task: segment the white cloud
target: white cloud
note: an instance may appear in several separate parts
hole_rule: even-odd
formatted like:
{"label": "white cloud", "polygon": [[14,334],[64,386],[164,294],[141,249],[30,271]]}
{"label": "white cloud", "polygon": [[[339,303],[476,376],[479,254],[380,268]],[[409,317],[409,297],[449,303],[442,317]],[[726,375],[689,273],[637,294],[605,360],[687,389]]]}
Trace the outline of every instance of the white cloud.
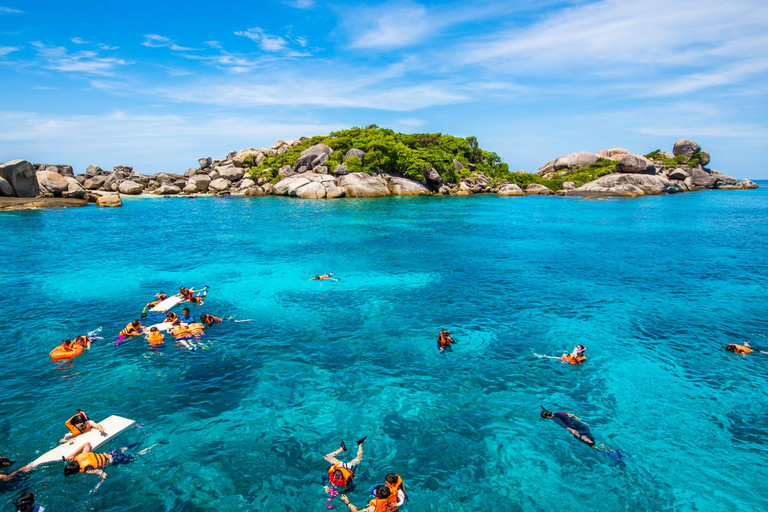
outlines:
{"label": "white cloud", "polygon": [[1,46],[0,47],[0,57],[2,57],[8,54],[19,50],[19,47]]}
{"label": "white cloud", "polygon": [[303,37],[291,38],[290,42],[286,38],[279,36],[269,34],[260,27],[253,27],[243,31],[237,31],[233,34],[244,37],[256,42],[263,51],[273,53],[279,53],[283,56],[288,57],[297,57],[308,56],[309,52],[290,49],[290,43],[295,41],[301,48],[305,47],[307,43],[307,39]]}
{"label": "white cloud", "polygon": [[0,7],[0,14],[20,14],[24,12],[22,11],[7,7]]}
{"label": "white cloud", "polygon": [[357,9],[347,13],[343,25],[353,38],[351,45],[354,48],[374,48],[385,49],[409,46],[416,42],[421,40],[438,29],[439,22],[436,17],[430,16],[425,6],[406,0],[407,1],[389,2],[380,6]]}
{"label": "white cloud", "polygon": [[97,52],[91,51],[82,51],[71,54],[70,55],[65,47],[52,47],[39,42],[33,42],[32,44],[37,50],[37,54],[41,61],[41,66],[46,69],[65,72],[73,72],[107,76],[112,75],[117,68],[121,66],[130,65],[131,63],[122,59],[111,57],[100,57]]}
{"label": "white cloud", "polygon": [[302,9],[310,9],[315,6],[315,0],[286,0],[284,3],[295,8]]}
{"label": "white cloud", "polygon": [[88,41],[86,41],[79,37],[74,37],[69,40],[73,43],[79,45],[84,44],[92,44]]}
{"label": "white cloud", "polygon": [[155,34],[145,34],[146,40],[140,44],[144,46],[152,48],[161,48],[166,47],[174,51],[193,51],[197,49],[191,48],[183,47],[176,44],[175,41],[163,36]]}

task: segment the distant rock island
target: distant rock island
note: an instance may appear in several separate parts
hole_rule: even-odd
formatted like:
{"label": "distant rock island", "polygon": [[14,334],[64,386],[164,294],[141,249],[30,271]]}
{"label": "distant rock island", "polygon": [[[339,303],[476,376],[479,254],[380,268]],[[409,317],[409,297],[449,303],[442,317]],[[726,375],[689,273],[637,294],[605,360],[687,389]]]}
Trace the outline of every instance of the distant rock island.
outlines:
{"label": "distant rock island", "polygon": [[[673,145],[672,154],[659,150],[643,155],[635,155],[622,148],[577,153],[561,156],[545,164],[536,173],[512,172],[496,153],[481,150],[475,137],[460,138],[442,134],[403,134],[371,125],[293,141],[277,141],[273,147],[232,151],[223,159],[199,158],[197,167],[180,174],[162,172],[150,175],[136,173],[130,166],[115,166],[110,173],[93,164],[82,174],[75,175],[71,165],[34,164],[27,160],[16,160],[0,165],[0,208],[13,208],[81,205],[92,201],[102,206],[121,206],[121,195],[242,195],[251,196],[280,195],[301,198],[364,198],[421,195],[465,196],[475,194],[496,194],[503,196],[548,195],[594,197],[659,195],[707,189],[752,189],[758,186],[748,179],[738,180],[709,168],[710,156],[695,141],[680,139]],[[69,201],[25,201],[7,198],[63,198]]]}

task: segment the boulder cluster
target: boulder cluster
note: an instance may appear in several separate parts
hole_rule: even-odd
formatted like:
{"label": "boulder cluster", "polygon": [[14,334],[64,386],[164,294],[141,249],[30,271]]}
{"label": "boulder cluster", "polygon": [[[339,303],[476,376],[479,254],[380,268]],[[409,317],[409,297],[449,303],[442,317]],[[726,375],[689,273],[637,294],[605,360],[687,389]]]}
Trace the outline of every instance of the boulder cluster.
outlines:
{"label": "boulder cluster", "polygon": [[[303,150],[293,166],[285,165],[278,169],[250,170],[269,157],[281,154],[305,141],[301,139],[296,141],[279,141],[270,148],[231,151],[224,159],[200,158],[198,168],[191,168],[182,174],[162,173],[146,175],[135,172],[128,166],[116,166],[109,173],[94,165],[89,166],[84,174],[75,175],[70,165],[33,164],[26,160],[16,160],[0,165],[0,196],[21,197],[55,197],[85,199],[103,206],[121,206],[121,195],[238,194],[252,196],[279,195],[303,198],[375,197],[425,195],[465,196],[481,193],[493,193],[503,196],[546,195],[613,196],[636,196],[699,190],[707,188],[730,189],[758,188],[749,180],[738,180],[706,167],[711,157],[695,142],[683,138],[675,143],[672,154],[659,153],[656,160],[632,154],[620,147],[594,153],[582,152],[562,156],[545,164],[535,174],[545,179],[567,179],[568,175],[603,159],[616,161],[615,171],[578,187],[572,181],[564,181],[561,190],[554,192],[542,184],[532,183],[523,188],[506,180],[493,180],[470,167],[470,177],[462,178],[458,184],[444,183],[439,170],[428,168],[422,181],[381,173],[350,172],[365,160],[365,151],[351,148],[338,165],[328,166],[333,149],[321,143]],[[454,170],[463,171],[462,163],[454,159]]]}

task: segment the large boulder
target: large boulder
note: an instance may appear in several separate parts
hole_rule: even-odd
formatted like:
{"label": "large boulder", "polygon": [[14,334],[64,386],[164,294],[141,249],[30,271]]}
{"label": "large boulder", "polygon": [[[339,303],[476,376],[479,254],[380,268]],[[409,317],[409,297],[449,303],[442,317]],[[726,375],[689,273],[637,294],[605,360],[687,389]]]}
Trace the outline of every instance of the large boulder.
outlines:
{"label": "large boulder", "polygon": [[247,189],[251,187],[256,186],[256,182],[249,178],[247,178],[243,180],[238,184],[238,188],[243,189]]}
{"label": "large boulder", "polygon": [[326,198],[329,199],[344,197],[345,193],[344,189],[338,186],[334,183],[325,183],[326,191]]}
{"label": "large boulder", "polygon": [[91,178],[95,176],[107,174],[103,169],[96,165],[89,165],[86,170],[85,176],[87,180],[88,179]]}
{"label": "large boulder", "polygon": [[257,197],[266,195],[265,191],[260,187],[258,186],[254,186],[249,188],[245,191],[245,195],[251,197]]}
{"label": "large boulder", "polygon": [[686,170],[679,168],[674,168],[668,172],[668,178],[672,180],[683,181],[691,176]]}
{"label": "large boulder", "polygon": [[64,165],[60,164],[56,166],[58,169],[58,173],[67,178],[71,177],[74,178],[74,171],[72,166],[70,165]]}
{"label": "large boulder", "polygon": [[591,197],[616,196],[632,196],[655,195],[667,192],[677,191],[677,186],[668,180],[659,176],[642,174],[624,174],[612,173],[575,189],[566,191],[566,195],[571,195]]}
{"label": "large boulder", "polygon": [[326,195],[326,189],[324,185],[320,182],[309,182],[295,190],[296,197],[307,199],[311,199],[324,198]]}
{"label": "large boulder", "polygon": [[35,170],[32,164],[26,160],[13,160],[13,161],[0,165],[0,176],[4,177],[10,184],[14,190],[16,196],[21,197],[36,197],[39,192],[39,186]]}
{"label": "large boulder", "polygon": [[759,188],[757,187],[759,186],[750,180],[746,179],[742,179],[738,184],[739,187],[743,189],[754,189]]}
{"label": "large boulder", "polygon": [[626,155],[619,160],[616,166],[616,173],[645,174],[653,175],[657,174],[657,170],[653,162],[643,156],[635,155]]}
{"label": "large boulder", "polygon": [[199,167],[201,169],[206,169],[211,167],[212,162],[212,158],[209,156],[198,159]]}
{"label": "large boulder", "polygon": [[11,197],[15,196],[14,190],[9,181],[2,176],[0,176],[0,195],[5,196]]}
{"label": "large boulder", "polygon": [[393,196],[405,196],[426,195],[430,195],[429,189],[421,183],[408,179],[400,177],[392,177],[387,182],[388,187]]}
{"label": "large boulder", "polygon": [[346,162],[349,158],[353,156],[357,156],[364,165],[364,157],[365,153],[363,150],[355,148],[351,148],[353,149],[348,150],[343,159],[343,162]]}
{"label": "large boulder", "polygon": [[133,171],[133,166],[128,166],[118,165],[113,167],[113,171],[117,173],[125,173],[126,175],[130,175]]}
{"label": "large boulder", "polygon": [[554,170],[558,170],[571,169],[576,167],[587,166],[591,165],[597,162],[599,158],[597,155],[587,152],[580,152],[568,155],[562,156],[554,161]]}
{"label": "large boulder", "polygon": [[430,167],[425,174],[425,179],[427,183],[435,187],[439,187],[443,182],[442,177],[436,169]]}
{"label": "large boulder", "polygon": [[289,177],[280,181],[274,185],[273,192],[274,195],[296,195],[297,189],[313,182],[304,174]]}
{"label": "large boulder", "polygon": [[339,178],[338,186],[343,188],[347,197],[369,198],[378,197],[390,197],[391,193],[385,182],[382,180],[362,172],[358,172],[345,175]]}
{"label": "large boulder", "polygon": [[709,188],[713,187],[717,181],[717,177],[701,169],[693,168],[690,172],[692,180],[694,186],[698,187],[702,187]]}
{"label": "large boulder", "polygon": [[627,149],[617,147],[612,149],[602,150],[597,151],[596,155],[601,158],[611,159],[617,161],[623,157],[631,154]]}
{"label": "large boulder", "polygon": [[244,170],[240,167],[236,167],[233,165],[229,165],[227,166],[222,166],[216,167],[216,170],[219,174],[220,178],[226,179],[230,181],[236,181],[241,179],[244,174]]}
{"label": "large boulder", "polygon": [[62,196],[68,198],[84,199],[86,192],[78,180],[74,178],[68,177],[67,180],[69,184],[67,191],[63,192]]}
{"label": "large boulder", "polygon": [[166,184],[162,184],[152,192],[153,194],[160,195],[176,195],[181,193],[181,189],[174,185]]}
{"label": "large boulder", "polygon": [[118,189],[121,194],[132,195],[140,195],[143,191],[143,186],[140,184],[130,180],[127,180],[120,183]]}
{"label": "large boulder", "polygon": [[535,183],[530,183],[526,188],[526,195],[552,195],[552,190],[545,186],[541,184]]}
{"label": "large boulder", "polygon": [[96,202],[97,206],[102,207],[118,207],[122,206],[122,202],[120,194],[107,194],[99,197]]}
{"label": "large boulder", "polygon": [[182,192],[186,194],[194,194],[198,192],[196,186],[190,183],[189,183],[182,188]]}
{"label": "large boulder", "polygon": [[36,172],[40,194],[57,197],[61,197],[63,193],[67,191],[69,187],[69,183],[65,177],[55,172],[43,171]]}
{"label": "large boulder", "polygon": [[335,167],[333,171],[333,174],[337,176],[341,176],[349,174],[349,170],[345,164],[340,164]]}
{"label": "large boulder", "polygon": [[511,184],[506,184],[499,188],[497,194],[500,196],[524,196],[525,192],[521,188],[519,185],[513,183]]}
{"label": "large boulder", "polygon": [[[302,167],[307,167],[307,169],[312,169],[312,163],[322,155],[326,155],[325,161],[329,158],[333,151],[330,147],[324,144],[316,144],[301,152],[300,156],[294,165],[294,170],[298,170]],[[323,162],[316,164],[321,166]]]}
{"label": "large boulder", "polygon": [[209,185],[209,189],[218,192],[222,192],[230,189],[232,184],[229,180],[222,178],[217,178],[219,179],[212,180]]}
{"label": "large boulder", "polygon": [[686,158],[689,159],[696,153],[701,151],[701,146],[697,143],[693,141],[685,139],[680,139],[675,142],[673,149],[674,156],[685,155]]}
{"label": "large boulder", "polygon": [[88,190],[95,190],[101,188],[104,184],[106,182],[107,176],[102,174],[103,175],[96,175],[90,178],[86,179],[84,183],[83,182],[83,187]]}

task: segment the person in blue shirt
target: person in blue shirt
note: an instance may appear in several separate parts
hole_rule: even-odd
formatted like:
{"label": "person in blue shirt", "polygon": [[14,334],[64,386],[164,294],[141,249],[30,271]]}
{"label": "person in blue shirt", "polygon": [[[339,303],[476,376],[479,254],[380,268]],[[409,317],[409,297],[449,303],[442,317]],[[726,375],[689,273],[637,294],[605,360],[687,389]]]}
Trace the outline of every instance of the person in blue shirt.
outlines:
{"label": "person in blue shirt", "polygon": [[182,314],[180,318],[181,322],[187,324],[196,322],[195,321],[193,317],[192,317],[189,309],[185,307],[182,311]]}
{"label": "person in blue shirt", "polygon": [[35,504],[34,495],[30,492],[23,492],[17,500],[13,502],[16,508],[16,512],[44,512],[44,507]]}

